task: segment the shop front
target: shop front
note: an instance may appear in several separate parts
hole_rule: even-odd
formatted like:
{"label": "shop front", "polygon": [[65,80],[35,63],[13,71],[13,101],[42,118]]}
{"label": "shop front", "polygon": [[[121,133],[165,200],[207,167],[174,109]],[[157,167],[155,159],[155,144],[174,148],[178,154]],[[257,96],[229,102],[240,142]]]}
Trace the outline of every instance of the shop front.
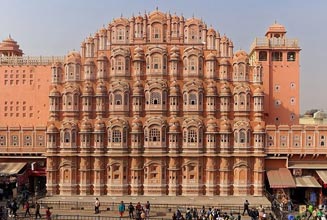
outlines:
{"label": "shop front", "polygon": [[3,198],[7,199],[11,197],[15,198],[22,187],[28,184],[28,168],[27,163],[10,163],[2,162],[0,165],[0,199],[2,200]]}

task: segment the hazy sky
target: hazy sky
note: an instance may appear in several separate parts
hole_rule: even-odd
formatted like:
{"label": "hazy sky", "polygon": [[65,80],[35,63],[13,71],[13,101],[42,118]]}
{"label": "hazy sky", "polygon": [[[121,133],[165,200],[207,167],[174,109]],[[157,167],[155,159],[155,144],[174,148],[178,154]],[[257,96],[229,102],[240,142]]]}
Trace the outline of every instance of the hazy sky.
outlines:
{"label": "hazy sky", "polygon": [[327,36],[327,0],[305,0],[223,0],[116,0],[1,0],[0,5],[0,40],[7,38],[9,34],[18,42],[26,55],[36,56],[43,55],[64,55],[73,49],[80,50],[80,44],[85,38],[94,33],[104,25],[110,23],[113,19],[121,16],[128,17],[141,13],[153,11],[157,7],[162,11],[182,15],[187,18],[194,16],[203,19],[205,23],[232,39],[234,43],[234,51],[241,49],[249,52],[249,48],[255,37],[263,37],[268,27],[276,21],[286,27],[288,38],[298,38],[302,49],[300,58],[301,70],[300,109],[301,113],[309,109],[316,108],[327,111],[327,68],[323,68],[327,58]]}

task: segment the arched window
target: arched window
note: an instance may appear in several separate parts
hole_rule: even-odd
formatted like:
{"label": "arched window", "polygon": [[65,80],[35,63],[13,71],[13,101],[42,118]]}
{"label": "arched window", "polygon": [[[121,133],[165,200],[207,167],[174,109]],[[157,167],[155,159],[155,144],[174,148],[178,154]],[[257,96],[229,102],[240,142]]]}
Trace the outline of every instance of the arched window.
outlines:
{"label": "arched window", "polygon": [[152,68],[153,70],[157,70],[161,69],[161,57],[158,55],[154,55],[152,58]]}
{"label": "arched window", "polygon": [[155,128],[151,128],[149,134],[149,140],[152,142],[160,142],[160,133],[159,129]]}
{"label": "arched window", "polygon": [[64,141],[65,143],[69,143],[70,141],[70,132],[69,131],[65,131],[64,134]]}
{"label": "arched window", "polygon": [[122,95],[120,94],[116,94],[114,95],[115,99],[115,105],[122,105]]}
{"label": "arched window", "polygon": [[196,143],[197,141],[197,130],[193,128],[191,129],[189,129],[188,132],[188,143]]}
{"label": "arched window", "polygon": [[116,34],[117,34],[117,38],[115,38],[119,41],[121,41],[125,39],[125,29],[121,27],[117,29]]}
{"label": "arched window", "polygon": [[240,130],[239,133],[239,142],[242,143],[246,143],[246,131],[244,130]]}
{"label": "arched window", "polygon": [[190,93],[189,96],[189,105],[197,105],[197,97],[195,93]]}
{"label": "arched window", "polygon": [[121,72],[124,71],[124,58],[122,57],[117,57],[116,60],[116,68],[117,72]]}
{"label": "arched window", "polygon": [[112,142],[115,143],[120,143],[121,141],[121,131],[117,129],[114,129],[112,132]]}
{"label": "arched window", "polygon": [[189,58],[189,71],[192,72],[196,72],[197,70],[197,60],[195,56],[193,56]]}
{"label": "arched window", "polygon": [[157,105],[161,104],[161,94],[158,92],[151,92],[150,97],[150,104]]}

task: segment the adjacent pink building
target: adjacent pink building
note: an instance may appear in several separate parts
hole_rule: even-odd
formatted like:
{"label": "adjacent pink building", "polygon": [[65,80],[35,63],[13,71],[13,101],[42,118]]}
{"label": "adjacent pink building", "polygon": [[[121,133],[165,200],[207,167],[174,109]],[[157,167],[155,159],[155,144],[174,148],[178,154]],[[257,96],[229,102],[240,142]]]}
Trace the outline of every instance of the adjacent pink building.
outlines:
{"label": "adjacent pink building", "polygon": [[[150,13],[129,18],[118,18],[82,42],[80,52],[74,51],[64,57],[41,57],[35,58],[23,56],[16,42],[10,38],[0,43],[0,82],[3,88],[0,92],[0,101],[3,106],[0,110],[0,152],[3,162],[17,161],[17,154],[22,162],[37,161],[46,167],[47,194],[52,195],[225,195],[245,196],[249,195],[262,196],[266,187],[288,197],[297,187],[293,176],[296,169],[322,182],[312,169],[298,165],[312,160],[323,161],[327,126],[299,126],[299,46],[297,40],[287,38],[285,26],[277,24],[270,25],[264,38],[255,40],[249,52],[233,50],[233,42],[226,36],[209,27],[201,19],[172,15],[157,10]],[[273,185],[274,181],[281,171],[287,174],[292,185]],[[318,189],[307,188],[307,192],[323,193],[322,187]]]}

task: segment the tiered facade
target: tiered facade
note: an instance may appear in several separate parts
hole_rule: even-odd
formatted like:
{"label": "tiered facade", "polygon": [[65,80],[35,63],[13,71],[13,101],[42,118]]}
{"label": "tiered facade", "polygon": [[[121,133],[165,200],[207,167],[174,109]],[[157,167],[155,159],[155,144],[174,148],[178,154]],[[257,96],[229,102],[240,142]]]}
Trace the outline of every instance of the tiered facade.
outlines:
{"label": "tiered facade", "polygon": [[[206,25],[201,19],[165,14],[156,10],[151,13],[129,18],[118,18],[82,43],[80,52],[71,52],[65,57],[24,57],[16,42],[10,38],[0,43],[0,101],[2,105],[0,109],[0,162],[18,162],[38,163],[46,167],[47,194],[52,195],[209,195],[262,196],[264,189],[276,189],[283,196],[307,196],[301,192],[327,194],[327,190],[322,190],[322,183],[327,183],[326,143],[327,127],[322,125],[298,126],[299,112],[299,66],[300,48],[296,39],[286,39],[286,29],[278,24],[271,25],[263,39],[256,39],[248,54],[242,50],[234,53],[232,41]],[[292,181],[289,185],[274,185],[274,173],[281,168]],[[308,178],[318,180],[313,189],[310,185],[301,185],[301,181]],[[297,186],[292,179],[300,181]],[[316,166],[310,165],[314,159]]]}
{"label": "tiered facade", "polygon": [[82,43],[81,53],[73,52],[68,55],[64,63],[57,63],[52,66],[52,79],[50,97],[50,119],[47,132],[47,181],[49,194],[77,195],[262,195],[264,174],[264,136],[263,105],[262,68],[260,64],[249,66],[249,56],[242,50],[233,54],[233,44],[226,36],[222,36],[197,18],[186,19],[155,11],[148,15],[133,17],[129,19],[119,18]]}

